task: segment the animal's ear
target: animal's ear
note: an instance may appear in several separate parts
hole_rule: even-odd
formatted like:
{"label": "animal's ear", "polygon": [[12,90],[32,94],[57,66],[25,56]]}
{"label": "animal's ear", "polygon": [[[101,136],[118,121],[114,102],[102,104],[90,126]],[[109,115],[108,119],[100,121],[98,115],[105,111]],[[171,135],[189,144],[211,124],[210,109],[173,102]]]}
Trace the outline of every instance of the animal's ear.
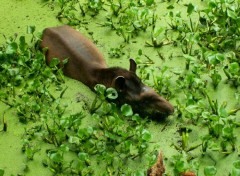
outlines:
{"label": "animal's ear", "polygon": [[136,62],[132,59],[128,60],[130,61],[130,69],[129,70],[135,73],[136,73],[137,66]]}
{"label": "animal's ear", "polygon": [[122,91],[125,89],[125,78],[123,76],[119,76],[115,78],[113,82],[113,87],[117,90],[121,92]]}

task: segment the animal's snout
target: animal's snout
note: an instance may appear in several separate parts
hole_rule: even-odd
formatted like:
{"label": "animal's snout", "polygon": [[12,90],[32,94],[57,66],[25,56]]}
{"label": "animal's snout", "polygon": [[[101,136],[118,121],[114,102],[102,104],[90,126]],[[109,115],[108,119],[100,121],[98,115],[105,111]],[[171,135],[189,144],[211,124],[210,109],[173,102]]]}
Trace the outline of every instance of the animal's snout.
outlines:
{"label": "animal's snout", "polygon": [[154,114],[163,114],[170,115],[174,113],[174,109],[173,105],[164,98],[162,97],[152,89],[150,87],[146,86],[145,86],[140,96],[143,103],[144,101],[146,106],[146,107],[148,110],[148,111],[153,113]]}
{"label": "animal's snout", "polygon": [[154,104],[152,104],[153,106],[156,110],[157,111],[161,112],[165,114],[170,115],[174,113],[174,109],[173,105],[164,98],[159,95],[154,95],[157,96],[156,100],[152,102]]}
{"label": "animal's snout", "polygon": [[166,109],[166,114],[170,115],[174,113],[174,108],[168,101],[168,107],[166,108],[167,110]]}

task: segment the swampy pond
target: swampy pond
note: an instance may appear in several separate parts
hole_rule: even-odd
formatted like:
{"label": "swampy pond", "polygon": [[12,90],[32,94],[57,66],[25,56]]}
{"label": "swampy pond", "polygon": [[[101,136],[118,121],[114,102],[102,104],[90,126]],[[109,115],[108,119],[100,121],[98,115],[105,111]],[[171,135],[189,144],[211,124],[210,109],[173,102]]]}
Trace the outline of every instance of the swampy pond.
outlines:
{"label": "swampy pond", "polygon": [[[87,1],[69,0],[1,0],[0,17],[0,172],[0,176],[19,175],[33,176],[70,175],[129,175],[137,176],[146,175],[148,170],[156,161],[158,153],[162,151],[165,168],[165,175],[170,176],[187,175],[190,171],[193,175],[206,176],[240,176],[240,148],[239,133],[240,121],[239,117],[240,101],[239,85],[240,81],[240,38],[240,2],[236,0],[125,0],[91,0]],[[45,63],[44,51],[39,50],[42,31],[48,27],[58,26],[67,24],[79,31],[95,43],[104,56],[108,65],[129,68],[129,58],[134,58],[138,65],[137,73],[144,83],[155,89],[162,96],[169,100],[174,106],[176,112],[165,119],[154,119],[150,117],[141,117],[133,112],[130,105],[125,104],[119,108],[105,99],[113,96],[113,90],[99,85],[94,92],[80,82],[64,76],[55,61],[49,67]]]}

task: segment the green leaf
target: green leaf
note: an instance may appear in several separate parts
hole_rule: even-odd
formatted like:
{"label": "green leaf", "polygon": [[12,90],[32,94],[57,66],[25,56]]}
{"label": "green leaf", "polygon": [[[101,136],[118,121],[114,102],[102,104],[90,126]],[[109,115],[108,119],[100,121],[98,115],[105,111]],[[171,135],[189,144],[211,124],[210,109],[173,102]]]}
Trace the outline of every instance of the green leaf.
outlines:
{"label": "green leaf", "polygon": [[142,54],[142,50],[140,48],[138,51],[138,55],[141,56]]}
{"label": "green leaf", "polygon": [[196,58],[193,56],[191,56],[187,54],[183,54],[183,57],[188,61],[196,61]]}
{"label": "green leaf", "polygon": [[11,76],[15,76],[19,74],[19,68],[10,68],[12,69],[8,69],[9,75]]}
{"label": "green leaf", "polygon": [[138,114],[134,114],[132,117],[132,120],[137,122],[140,123],[141,122],[141,118]]}
{"label": "green leaf", "polygon": [[106,114],[112,111],[113,110],[111,104],[107,102],[103,102],[102,105],[102,109],[105,114]]}
{"label": "green leaf", "polygon": [[33,34],[36,28],[35,26],[27,26],[27,33],[29,34]]}
{"label": "green leaf", "polygon": [[236,74],[238,73],[240,68],[239,69],[239,64],[236,62],[234,62],[230,64],[229,67],[229,71],[230,73],[235,75]]}
{"label": "green leaf", "polygon": [[188,16],[189,15],[191,15],[195,8],[195,5],[194,7],[192,3],[189,3],[187,9]]}
{"label": "green leaf", "polygon": [[211,75],[212,80],[214,88],[216,88],[222,79],[221,75],[215,70],[214,71]]}
{"label": "green leaf", "polygon": [[240,174],[240,160],[235,161],[233,162],[233,166],[231,174],[231,176],[239,176]]}
{"label": "green leaf", "polygon": [[174,6],[172,5],[170,5],[166,8],[169,9],[174,9]]}
{"label": "green leaf", "polygon": [[[80,143],[80,139],[79,138],[74,136],[70,136],[68,140],[69,143],[71,144],[75,144],[79,145]],[[79,131],[78,133],[80,133]],[[80,135],[79,134],[79,136],[80,136]]]}
{"label": "green leaf", "polygon": [[154,2],[154,0],[147,0],[145,1],[147,6],[151,6]]}
{"label": "green leaf", "polygon": [[213,2],[215,1],[210,1],[208,5],[209,8],[212,9],[217,7],[217,3]]}
{"label": "green leaf", "polygon": [[142,133],[142,137],[141,138],[145,141],[150,141],[151,139],[151,134],[148,130],[144,129]]}
{"label": "green leaf", "polygon": [[53,162],[60,163],[61,163],[63,159],[63,156],[59,153],[52,153],[50,154],[50,158]]}
{"label": "green leaf", "polygon": [[229,127],[230,126],[226,126],[222,129],[222,133],[223,137],[228,138],[229,139],[233,137],[233,128]]}
{"label": "green leaf", "polygon": [[62,62],[64,65],[68,63],[68,58],[67,58],[62,61]]}
{"label": "green leaf", "polygon": [[183,162],[180,158],[180,160],[176,160],[176,162],[174,166],[175,166],[174,170],[175,169],[177,173],[179,173],[183,172],[186,166],[185,165],[184,160]]}
{"label": "green leaf", "polygon": [[117,98],[118,97],[118,93],[117,93],[116,89],[112,88],[108,88],[106,91],[106,97],[112,100]]}
{"label": "green leaf", "polygon": [[206,111],[204,112],[202,112],[202,116],[204,119],[205,120],[209,120],[210,116],[210,112]]}
{"label": "green leaf", "polygon": [[50,67],[54,67],[58,65],[60,62],[61,61],[57,58],[53,58],[50,63],[49,65]]}
{"label": "green leaf", "polygon": [[82,161],[84,161],[88,160],[89,156],[88,154],[84,152],[80,152],[78,155],[78,158]]}
{"label": "green leaf", "polygon": [[131,106],[127,104],[125,104],[121,106],[121,111],[124,116],[132,116],[133,114],[133,112]]}
{"label": "green leaf", "polygon": [[100,95],[104,95],[104,94],[106,90],[106,86],[105,86],[101,84],[97,84],[94,88],[95,91]]}
{"label": "green leaf", "polygon": [[0,176],[3,176],[5,172],[4,170],[0,168]]}
{"label": "green leaf", "polygon": [[25,39],[25,36],[21,36],[19,39],[20,42],[19,47],[22,52],[24,52],[27,46]]}
{"label": "green leaf", "polygon": [[223,126],[224,125],[217,123],[213,125],[212,124],[212,129],[214,133],[215,134],[211,134],[214,135],[219,136],[222,131],[223,127]]}
{"label": "green leaf", "polygon": [[240,160],[235,161],[233,162],[233,166],[238,169],[240,169]]}
{"label": "green leaf", "polygon": [[215,176],[217,172],[217,169],[213,166],[208,166],[204,168],[204,172],[205,176]]}
{"label": "green leaf", "polygon": [[66,144],[62,144],[59,149],[63,152],[68,152],[69,150],[69,146]]}
{"label": "green leaf", "polygon": [[229,9],[227,9],[227,13],[228,17],[229,17],[235,20],[237,19],[237,14],[233,11]]}
{"label": "green leaf", "polygon": [[196,114],[200,112],[199,110],[199,106],[197,105],[190,105],[186,107],[186,109],[189,113]]}
{"label": "green leaf", "polygon": [[154,33],[154,37],[158,37],[159,35],[165,31],[166,30],[162,27],[161,27],[156,31]]}
{"label": "green leaf", "polygon": [[226,118],[228,116],[228,112],[227,111],[223,105],[221,105],[218,111],[219,115],[222,117]]}
{"label": "green leaf", "polygon": [[6,54],[12,54],[17,52],[18,46],[16,42],[11,42],[13,43],[8,44],[6,48]]}
{"label": "green leaf", "polygon": [[219,53],[216,54],[216,59],[221,62],[223,62],[225,57],[223,54]]}

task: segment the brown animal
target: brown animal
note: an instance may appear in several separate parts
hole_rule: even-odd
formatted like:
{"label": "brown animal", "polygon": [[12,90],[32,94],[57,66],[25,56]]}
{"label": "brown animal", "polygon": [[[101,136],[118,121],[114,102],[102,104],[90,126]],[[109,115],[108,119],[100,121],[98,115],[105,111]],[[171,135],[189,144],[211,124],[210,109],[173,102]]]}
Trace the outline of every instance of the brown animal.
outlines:
{"label": "brown animal", "polygon": [[143,84],[142,82],[136,74],[136,70],[137,66],[134,60],[130,58],[130,67],[129,71],[125,69],[117,67],[108,68],[103,56],[92,42],[79,33],[79,32],[68,26],[62,26],[58,27],[47,28],[44,30],[41,45],[42,48],[48,48],[46,55],[48,65],[50,63],[52,58],[59,58],[61,62],[68,57],[68,63],[64,65],[63,72],[68,77],[78,80],[82,82],[93,90],[96,84],[102,84],[108,87],[113,87],[118,91],[119,95],[118,99],[120,103],[127,103],[131,105],[135,111],[141,114],[145,114],[158,115],[163,113],[168,115],[173,113],[174,109],[172,105],[169,102],[159,95],[151,88]]}

